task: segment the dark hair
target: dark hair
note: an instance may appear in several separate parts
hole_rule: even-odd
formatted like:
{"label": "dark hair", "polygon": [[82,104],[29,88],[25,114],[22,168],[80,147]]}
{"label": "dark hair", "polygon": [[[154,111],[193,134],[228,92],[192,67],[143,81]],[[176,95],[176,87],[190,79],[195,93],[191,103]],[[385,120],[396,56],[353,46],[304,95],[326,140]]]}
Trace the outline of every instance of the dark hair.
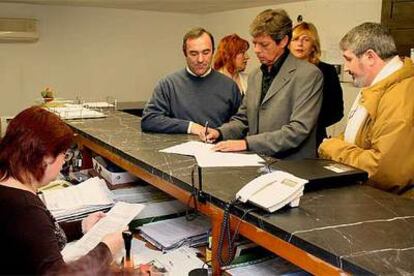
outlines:
{"label": "dark hair", "polygon": [[281,9],[267,9],[258,14],[251,24],[250,27],[250,34],[255,37],[262,35],[267,35],[271,36],[274,41],[279,44],[282,39],[286,36],[288,37],[288,44],[292,36],[292,21],[285,10]]}
{"label": "dark hair", "polygon": [[44,157],[51,157],[56,158],[60,153],[64,153],[70,146],[73,140],[73,132],[71,128],[60,119],[57,115],[37,106],[33,106],[19,113],[8,125],[6,133],[4,137],[0,142],[0,180],[7,180],[10,176],[24,184],[30,184],[32,178],[39,182],[43,178],[46,167],[44,163]]}
{"label": "dark hair", "polygon": [[197,27],[192,29],[185,34],[183,38],[183,43],[182,48],[185,56],[186,54],[186,47],[187,47],[186,43],[188,39],[193,39],[201,37],[203,34],[207,34],[210,37],[212,45],[212,52],[214,52],[215,46],[214,42],[214,38],[212,34],[203,28],[199,27]]}
{"label": "dark hair", "polygon": [[249,44],[247,40],[240,38],[237,34],[233,34],[224,37],[219,43],[216,53],[214,57],[214,69],[218,70],[224,67],[228,70],[229,73],[233,75],[235,72],[235,64],[234,62],[235,58],[238,54],[246,52],[249,48]]}

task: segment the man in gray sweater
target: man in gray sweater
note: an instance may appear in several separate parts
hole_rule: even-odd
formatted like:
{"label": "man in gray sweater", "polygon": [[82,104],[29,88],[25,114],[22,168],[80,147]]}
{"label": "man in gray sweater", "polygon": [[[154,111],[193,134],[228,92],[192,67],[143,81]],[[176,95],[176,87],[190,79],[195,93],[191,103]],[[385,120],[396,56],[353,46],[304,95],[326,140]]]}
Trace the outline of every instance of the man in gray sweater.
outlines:
{"label": "man in gray sweater", "polygon": [[209,127],[218,127],[229,120],[232,115],[235,114],[240,104],[241,98],[237,84],[229,78],[211,69],[211,65],[214,48],[214,41],[212,35],[202,28],[194,28],[184,35],[183,42],[183,50],[187,64],[186,68],[171,74],[159,81],[151,98],[144,109],[141,125],[142,131],[168,133],[189,133],[198,135],[204,128],[207,123]]}

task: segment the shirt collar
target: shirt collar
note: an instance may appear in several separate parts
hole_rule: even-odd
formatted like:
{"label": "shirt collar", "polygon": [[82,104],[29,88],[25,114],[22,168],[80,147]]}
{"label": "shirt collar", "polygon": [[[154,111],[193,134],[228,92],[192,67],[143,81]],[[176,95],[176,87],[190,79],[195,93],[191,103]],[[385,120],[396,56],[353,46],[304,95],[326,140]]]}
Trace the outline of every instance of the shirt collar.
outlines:
{"label": "shirt collar", "polygon": [[391,75],[392,74],[403,67],[403,63],[399,57],[400,56],[395,56],[389,61],[384,66],[377,75],[370,86],[372,86]]}
{"label": "shirt collar", "polygon": [[186,66],[186,71],[193,76],[201,78],[203,78],[210,74],[212,70],[211,66],[207,71],[207,72],[200,76],[195,74],[196,73],[192,72],[188,66]]}
{"label": "shirt collar", "polygon": [[288,49],[285,49],[284,53],[274,62],[269,73],[268,68],[268,66],[263,64],[262,64],[260,68],[264,75],[269,75],[273,77],[276,76],[283,64],[289,54],[290,53]]}

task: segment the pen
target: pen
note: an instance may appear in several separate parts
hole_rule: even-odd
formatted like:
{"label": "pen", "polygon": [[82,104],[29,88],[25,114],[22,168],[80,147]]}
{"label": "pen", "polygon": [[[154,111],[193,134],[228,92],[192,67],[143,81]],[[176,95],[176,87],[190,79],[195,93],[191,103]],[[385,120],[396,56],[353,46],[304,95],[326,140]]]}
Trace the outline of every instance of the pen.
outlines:
{"label": "pen", "polygon": [[206,121],[205,126],[205,134],[204,132],[205,136],[205,143],[207,143],[207,139],[208,129],[208,121]]}

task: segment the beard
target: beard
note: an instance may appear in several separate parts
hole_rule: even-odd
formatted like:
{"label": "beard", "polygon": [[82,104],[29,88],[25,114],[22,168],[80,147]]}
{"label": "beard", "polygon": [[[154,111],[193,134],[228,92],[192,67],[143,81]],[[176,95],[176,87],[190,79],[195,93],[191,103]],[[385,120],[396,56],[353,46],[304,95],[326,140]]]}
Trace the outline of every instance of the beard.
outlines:
{"label": "beard", "polygon": [[366,77],[360,76],[355,76],[354,74],[350,73],[349,73],[352,77],[353,81],[353,85],[356,87],[360,88],[365,87],[367,86],[366,79]]}

